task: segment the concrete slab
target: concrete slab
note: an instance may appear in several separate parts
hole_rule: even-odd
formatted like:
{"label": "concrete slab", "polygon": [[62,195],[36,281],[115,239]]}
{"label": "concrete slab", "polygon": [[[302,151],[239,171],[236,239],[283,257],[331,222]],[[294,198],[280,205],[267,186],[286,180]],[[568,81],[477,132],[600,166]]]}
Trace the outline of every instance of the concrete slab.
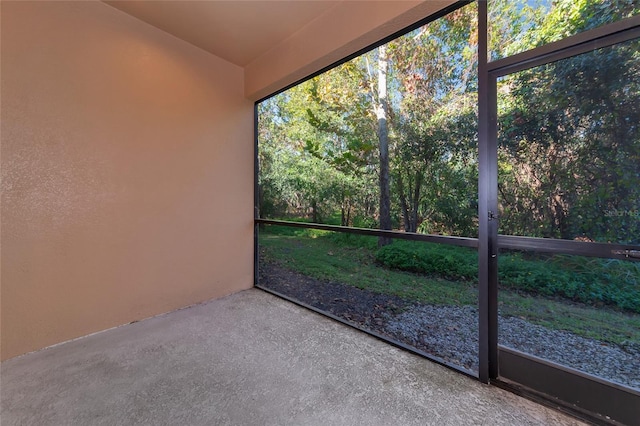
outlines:
{"label": "concrete slab", "polygon": [[1,425],[394,425],[581,425],[578,421],[497,388],[485,385],[256,289],[252,289],[217,300],[100,333],[6,361],[1,366]]}

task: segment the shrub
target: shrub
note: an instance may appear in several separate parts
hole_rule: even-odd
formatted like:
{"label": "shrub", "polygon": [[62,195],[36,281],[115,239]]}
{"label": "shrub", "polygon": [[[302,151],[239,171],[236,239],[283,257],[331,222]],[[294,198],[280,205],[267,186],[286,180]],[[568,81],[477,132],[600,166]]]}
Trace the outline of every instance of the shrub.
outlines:
{"label": "shrub", "polygon": [[402,241],[396,241],[391,244],[380,248],[376,253],[376,262],[391,268],[420,273],[435,275],[450,279],[460,279],[472,281],[477,281],[477,255],[475,251],[470,249],[426,243],[418,243]]}
{"label": "shrub", "polygon": [[[624,310],[640,313],[640,263],[609,259],[588,258],[580,256],[563,255],[526,257],[519,252],[511,252],[500,255],[498,269],[499,284],[501,287],[549,297],[560,297],[574,301],[591,304],[607,304]],[[448,279],[460,279],[477,282],[477,252],[467,248],[434,244],[397,241],[392,244],[381,248],[376,253],[376,261],[389,268],[438,276]]]}

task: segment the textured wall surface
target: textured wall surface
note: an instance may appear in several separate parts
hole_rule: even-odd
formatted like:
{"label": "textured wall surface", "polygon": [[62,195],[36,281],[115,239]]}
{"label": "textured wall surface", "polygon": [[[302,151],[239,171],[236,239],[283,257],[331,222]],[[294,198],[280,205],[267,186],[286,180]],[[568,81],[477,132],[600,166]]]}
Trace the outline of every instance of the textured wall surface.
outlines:
{"label": "textured wall surface", "polygon": [[2,128],[2,274],[1,278],[2,360],[62,341],[244,289],[252,286],[253,150],[253,105],[245,99],[243,70],[100,2],[2,2]]}
{"label": "textured wall surface", "polygon": [[2,174],[1,259],[1,359],[5,359],[59,342],[244,289],[252,285],[253,149],[253,110],[251,102],[328,65],[452,3],[452,0],[411,1],[342,2],[247,66],[244,70],[98,1],[1,2],[1,170]]}

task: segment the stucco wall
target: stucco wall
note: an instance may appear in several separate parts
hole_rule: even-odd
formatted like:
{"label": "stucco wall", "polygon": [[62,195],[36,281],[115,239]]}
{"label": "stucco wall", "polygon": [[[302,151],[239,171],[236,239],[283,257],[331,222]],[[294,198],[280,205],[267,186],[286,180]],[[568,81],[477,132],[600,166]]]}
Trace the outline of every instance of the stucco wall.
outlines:
{"label": "stucco wall", "polygon": [[244,97],[244,75],[243,70],[99,2],[1,2],[2,25],[1,126],[2,195],[1,350],[2,360],[62,341],[251,287],[252,283],[253,106]]}

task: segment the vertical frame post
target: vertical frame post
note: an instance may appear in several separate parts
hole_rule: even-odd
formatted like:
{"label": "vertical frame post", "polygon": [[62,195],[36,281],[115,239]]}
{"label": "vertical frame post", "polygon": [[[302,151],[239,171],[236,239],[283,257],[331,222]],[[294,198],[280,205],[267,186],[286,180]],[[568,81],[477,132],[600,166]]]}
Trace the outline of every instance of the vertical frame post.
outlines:
{"label": "vertical frame post", "polygon": [[479,245],[478,249],[479,271],[479,380],[484,383],[489,383],[490,379],[497,377],[497,251],[497,166],[495,134],[492,138],[492,127],[495,131],[495,114],[491,113],[492,98],[495,99],[495,79],[491,79],[488,70],[488,23],[487,0],[478,0],[478,126],[479,208],[478,212],[479,226]]}
{"label": "vertical frame post", "polygon": [[497,120],[497,81],[495,75],[488,73],[488,91],[487,95],[488,111],[488,135],[487,144],[488,156],[487,160],[488,180],[488,208],[491,213],[487,213],[488,227],[488,311],[489,371],[489,379],[496,379],[499,373],[498,366],[498,280],[498,258],[499,254],[498,237],[498,227],[499,223],[498,210],[498,183]]}
{"label": "vertical frame post", "polygon": [[253,286],[258,285],[259,279],[259,243],[258,245],[259,223],[255,220],[259,218],[259,156],[258,133],[258,103],[254,103],[254,108],[254,219],[253,223],[254,229],[254,279]]}

